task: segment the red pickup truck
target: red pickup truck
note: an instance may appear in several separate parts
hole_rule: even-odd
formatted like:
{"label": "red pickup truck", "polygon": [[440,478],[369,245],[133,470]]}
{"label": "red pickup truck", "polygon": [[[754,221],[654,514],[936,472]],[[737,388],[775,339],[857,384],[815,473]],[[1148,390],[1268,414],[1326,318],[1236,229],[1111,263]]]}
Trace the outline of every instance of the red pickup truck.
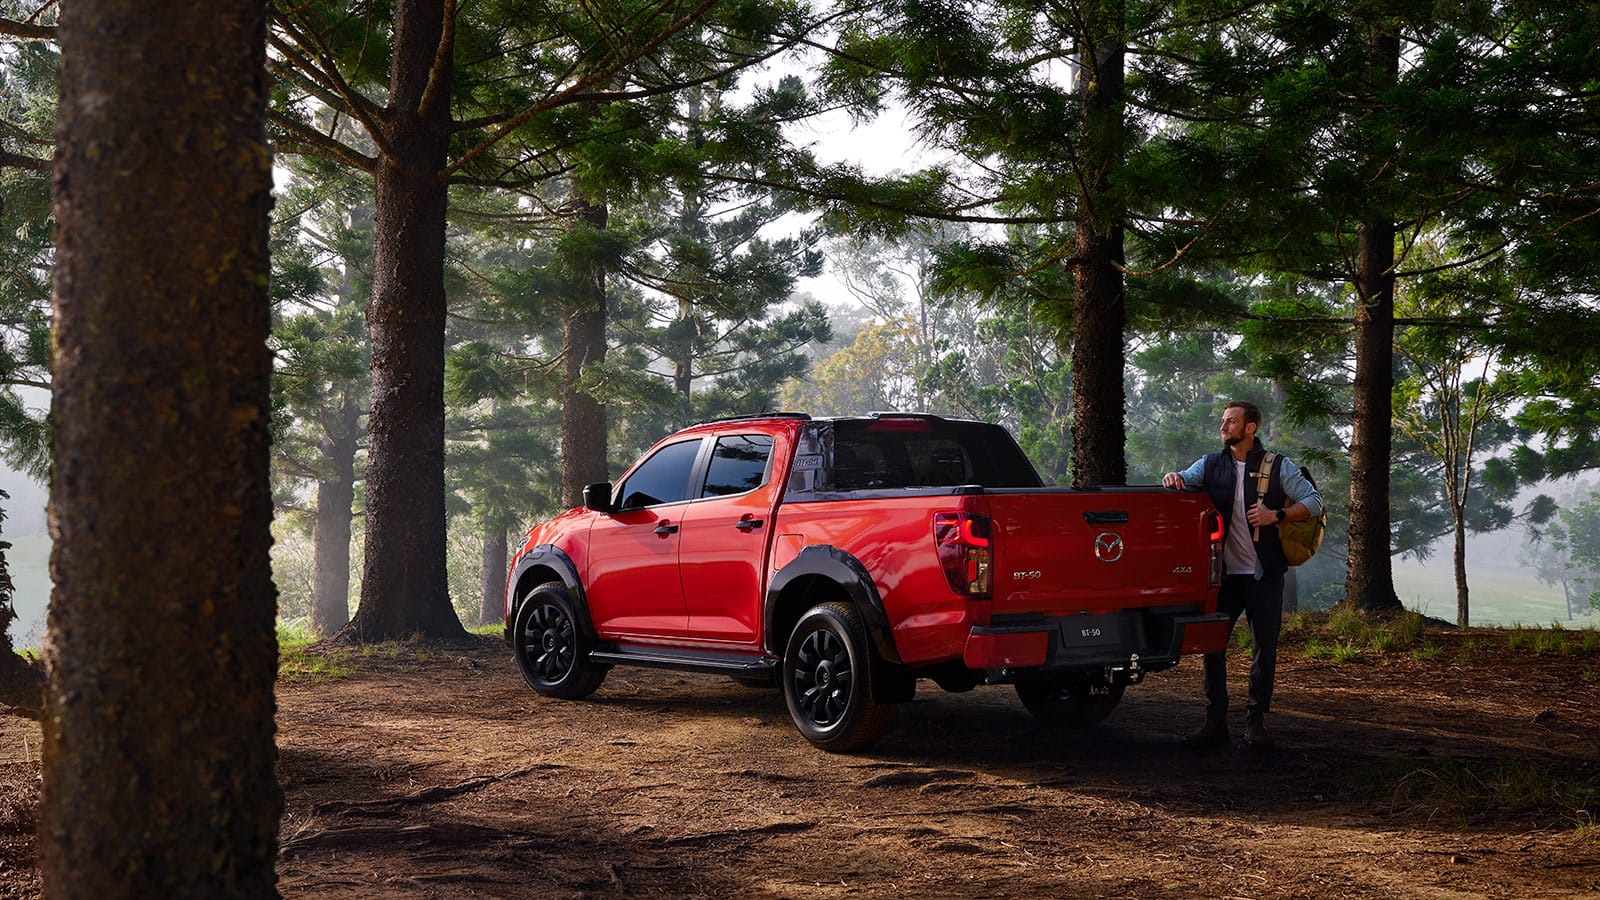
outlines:
{"label": "red pickup truck", "polygon": [[1228,620],[1214,611],[1221,577],[1221,520],[1205,494],[1150,487],[1083,490],[1045,486],[1010,434],[998,425],[907,413],[838,418],[767,414],[698,424],[661,440],[616,482],[588,486],[583,505],[532,528],[511,564],[506,595],[506,635],[526,682],[543,696],[577,700],[598,689],[611,666],[629,664],[730,674],[745,684],[780,684],[797,729],[818,748],[840,752],[863,748],[883,734],[896,703],[909,701],[922,677],[951,692],[1010,682],[1031,714],[1050,722],[1083,726],[1109,716],[1128,685],[1177,663],[1181,655],[1222,649]]}

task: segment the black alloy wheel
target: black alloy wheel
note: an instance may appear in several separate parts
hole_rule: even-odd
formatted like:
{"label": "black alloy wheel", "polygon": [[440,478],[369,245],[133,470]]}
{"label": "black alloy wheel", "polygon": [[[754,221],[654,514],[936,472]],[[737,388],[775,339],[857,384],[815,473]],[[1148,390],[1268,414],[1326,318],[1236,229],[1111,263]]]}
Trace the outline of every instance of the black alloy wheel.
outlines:
{"label": "black alloy wheel", "polygon": [[789,637],[783,663],[783,688],[791,717],[801,734],[816,747],[831,752],[847,752],[864,748],[879,739],[892,719],[893,705],[878,702],[873,696],[874,662],[869,640],[858,612],[847,604],[832,602],[816,606],[803,616]]}
{"label": "black alloy wheel", "polygon": [[609,668],[593,665],[587,657],[593,645],[579,627],[574,606],[560,582],[548,582],[534,589],[520,605],[515,623],[513,640],[518,666],[526,682],[541,695],[561,699],[579,699],[590,694],[601,685]]}

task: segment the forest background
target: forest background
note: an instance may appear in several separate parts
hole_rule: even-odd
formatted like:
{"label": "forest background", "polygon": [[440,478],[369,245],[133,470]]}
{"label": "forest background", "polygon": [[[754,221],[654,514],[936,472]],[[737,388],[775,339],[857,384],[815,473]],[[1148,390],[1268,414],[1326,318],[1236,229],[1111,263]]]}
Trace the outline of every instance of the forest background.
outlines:
{"label": "forest background", "polygon": [[[1072,252],[1087,230],[1115,237],[1125,438],[1125,470],[1107,481],[1150,482],[1211,448],[1220,403],[1237,396],[1264,403],[1270,442],[1308,464],[1335,509],[1325,552],[1300,572],[1299,603],[1318,609],[1347,598],[1353,446],[1366,311],[1387,302],[1392,341],[1385,546],[1396,600],[1430,615],[1482,624],[1593,620],[1600,501],[1589,481],[1593,377],[1568,350],[1594,332],[1595,234],[1595,13],[1547,4],[1371,4],[1344,16],[1313,4],[1070,4],[1071,16],[1023,4],[909,3],[814,10],[779,3],[737,38],[704,25],[648,78],[618,64],[588,100],[523,117],[487,173],[455,168],[444,257],[447,595],[462,622],[491,622],[508,540],[569,502],[573,392],[604,413],[597,474],[614,475],[653,440],[690,421],[778,408],[832,415],[905,408],[1005,422],[1051,482],[1103,465],[1073,442],[1085,374],[1073,365],[1084,277]],[[380,157],[362,88],[383,95],[365,52],[388,53],[371,31],[349,32],[366,7],[275,12],[273,128],[279,154],[274,224],[276,400],[274,568],[282,620],[337,631],[361,598],[370,382],[375,200],[367,160]],[[47,474],[49,180],[37,163],[50,140],[56,47],[26,30],[53,22],[50,4],[3,3],[6,135],[4,417],[18,645],[36,646],[49,589],[40,482]],[[601,319],[601,343],[580,366],[565,318],[584,308]],[[1364,274],[1355,248],[1381,220],[1393,234],[1390,264]],[[1095,123],[1090,98],[1116,58],[1115,118]],[[461,64],[462,98],[515,104],[528,98],[482,96],[491,80]],[[1098,29],[1119,45],[1087,66],[1085,35]],[[510,128],[513,115],[487,112],[478,129]],[[482,10],[484,29],[516,6]],[[1035,139],[1066,122],[1049,149]]]}
{"label": "forest background", "polygon": [[[1524,522],[1540,528],[1540,572],[1563,587],[1570,614],[1593,607],[1600,509],[1592,491],[1528,495],[1536,484],[1599,467],[1600,8],[1555,2],[1004,0],[812,4],[797,0],[173,1],[157,16],[130,0],[0,0],[0,452],[50,485],[52,595],[45,646],[38,857],[45,895],[275,895],[283,792],[274,738],[280,623],[293,620],[335,643],[466,639],[465,622],[500,617],[509,534],[569,504],[670,428],[714,416],[802,406],[818,413],[915,408],[1005,422],[1049,480],[1083,489],[1144,480],[1207,448],[1223,400],[1254,394],[1267,410],[1268,442],[1309,465],[1332,503],[1331,542],[1298,579],[1308,605],[1339,600],[1358,614],[1399,609],[1394,560],[1449,534],[1457,623],[1472,621],[1467,536]],[[886,177],[820,158],[795,129],[829,109],[865,119],[902,106],[927,160]],[[795,292],[826,258],[871,312],[858,325]],[[40,701],[37,669],[0,652],[17,710]],[[0,570],[0,618],[10,634],[12,579]],[[23,389],[50,391],[50,416],[27,404]]]}

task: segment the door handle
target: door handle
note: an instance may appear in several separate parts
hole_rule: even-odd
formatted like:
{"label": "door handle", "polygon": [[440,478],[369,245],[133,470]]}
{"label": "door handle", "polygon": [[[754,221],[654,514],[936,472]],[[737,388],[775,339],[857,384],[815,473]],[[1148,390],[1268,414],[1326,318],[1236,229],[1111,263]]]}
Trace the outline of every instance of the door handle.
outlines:
{"label": "door handle", "polygon": [[746,518],[738,521],[735,525],[736,528],[747,533],[763,525],[763,521],[759,519]]}
{"label": "door handle", "polygon": [[669,535],[678,532],[679,526],[670,524],[663,521],[654,528],[654,533],[658,535]]}

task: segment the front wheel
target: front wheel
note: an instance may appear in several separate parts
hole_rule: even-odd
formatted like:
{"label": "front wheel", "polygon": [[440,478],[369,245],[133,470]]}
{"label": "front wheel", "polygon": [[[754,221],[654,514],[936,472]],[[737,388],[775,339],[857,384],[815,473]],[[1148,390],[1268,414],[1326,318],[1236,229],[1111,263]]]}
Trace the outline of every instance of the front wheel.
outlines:
{"label": "front wheel", "polygon": [[861,749],[876,741],[888,727],[895,707],[876,701],[872,694],[873,664],[869,639],[858,612],[847,604],[832,602],[816,606],[803,616],[789,637],[783,661],[782,678],[787,707],[800,733],[817,748],[831,752],[848,752]]}
{"label": "front wheel", "polygon": [[1020,700],[1028,711],[1041,722],[1048,725],[1072,728],[1085,727],[1105,720],[1121,701],[1126,684],[1096,681],[1087,683],[1018,683],[1015,687]]}
{"label": "front wheel", "polygon": [[609,669],[593,665],[588,658],[592,643],[583,633],[577,619],[576,609],[565,589],[559,582],[548,582],[532,590],[521,604],[514,625],[513,644],[519,669],[529,685],[543,696],[561,699],[579,699],[590,694],[601,685]]}

